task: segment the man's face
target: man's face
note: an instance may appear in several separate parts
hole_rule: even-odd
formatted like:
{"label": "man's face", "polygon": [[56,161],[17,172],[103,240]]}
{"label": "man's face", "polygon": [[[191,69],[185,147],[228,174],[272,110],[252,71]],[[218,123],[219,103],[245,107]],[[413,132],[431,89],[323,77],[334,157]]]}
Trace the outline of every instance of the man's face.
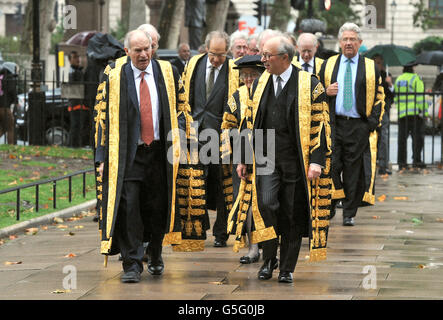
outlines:
{"label": "man's face", "polygon": [[179,49],[178,53],[180,58],[185,61],[189,60],[190,56],[190,47],[187,45],[182,45]]}
{"label": "man's face", "polygon": [[268,72],[272,74],[279,75],[285,71],[289,64],[287,61],[288,59],[287,54],[279,54],[278,49],[280,42],[276,39],[270,39],[264,44],[262,53],[262,57],[261,61],[263,62],[265,67]]}
{"label": "man's face", "polygon": [[140,70],[145,70],[149,64],[152,56],[152,49],[149,40],[146,35],[142,33],[137,33],[133,35],[130,41],[129,46],[131,48],[125,48],[126,53],[130,58],[135,67]]}
{"label": "man's face", "polygon": [[76,67],[78,67],[80,64],[80,56],[77,54],[72,54],[69,61],[70,61],[71,66]]}
{"label": "man's face", "polygon": [[256,39],[252,39],[249,44],[247,52],[248,55],[257,55],[259,52],[257,45],[257,41]]}
{"label": "man's face", "polygon": [[379,56],[376,56],[374,59],[376,65],[379,70],[383,70],[384,68],[384,64],[383,57]]}
{"label": "man's face", "polygon": [[312,41],[307,40],[303,40],[296,48],[302,58],[305,63],[308,63],[314,57],[317,50],[316,46],[312,43]]}
{"label": "man's face", "polygon": [[217,68],[225,62],[227,53],[226,42],[223,38],[215,38],[210,41],[209,46],[207,49],[208,53],[208,57],[210,62],[213,67]]}
{"label": "man's face", "polygon": [[344,31],[340,40],[340,47],[342,51],[342,52],[347,58],[351,58],[355,56],[357,54],[362,42],[358,37],[357,33],[353,31]]}
{"label": "man's face", "polygon": [[241,57],[242,57],[247,54],[248,47],[247,42],[245,39],[238,39],[236,40],[235,40],[231,49],[233,56],[234,59]]}

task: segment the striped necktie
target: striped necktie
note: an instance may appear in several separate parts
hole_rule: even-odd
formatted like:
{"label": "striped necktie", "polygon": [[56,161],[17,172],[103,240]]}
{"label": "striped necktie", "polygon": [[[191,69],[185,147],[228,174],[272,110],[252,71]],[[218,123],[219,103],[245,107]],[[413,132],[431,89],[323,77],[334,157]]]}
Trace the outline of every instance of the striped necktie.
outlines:
{"label": "striped necktie", "polygon": [[349,59],[346,62],[346,67],[344,79],[343,103],[343,108],[347,111],[351,110],[353,105],[353,97],[352,78],[352,74],[351,65],[352,61],[353,60]]}

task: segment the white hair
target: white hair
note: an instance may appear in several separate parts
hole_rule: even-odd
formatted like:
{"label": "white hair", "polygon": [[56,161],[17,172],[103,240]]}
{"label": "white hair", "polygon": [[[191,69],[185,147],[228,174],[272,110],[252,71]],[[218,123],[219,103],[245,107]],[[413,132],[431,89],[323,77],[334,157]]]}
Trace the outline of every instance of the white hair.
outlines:
{"label": "white hair", "polygon": [[233,46],[235,41],[239,39],[244,39],[242,40],[248,41],[248,36],[245,32],[237,30],[238,31],[233,32],[230,36],[230,48],[234,47]]}
{"label": "white hair", "polygon": [[257,41],[258,46],[260,47],[261,43],[265,37],[274,37],[281,36],[284,34],[280,31],[271,29],[264,29],[259,35]]}
{"label": "white hair", "polygon": [[356,33],[358,38],[358,39],[362,40],[361,31],[361,29],[355,23],[347,22],[341,26],[338,33],[338,39],[340,40],[344,31],[352,31]]}
{"label": "white hair", "polygon": [[132,48],[130,46],[132,37],[135,33],[139,33],[142,32],[148,39],[150,43],[151,46],[152,42],[152,39],[149,33],[144,30],[142,30],[136,29],[138,30],[133,30],[128,32],[125,36],[124,41],[124,47],[128,49]]}
{"label": "white hair", "polygon": [[153,25],[149,24],[141,24],[137,29],[137,30],[141,30],[147,32],[151,37],[151,39],[154,35],[157,36],[157,41],[160,41],[160,35],[157,30]]}
{"label": "white hair", "polygon": [[297,46],[301,46],[300,45],[303,39],[304,40],[310,40],[315,48],[318,44],[318,41],[316,36],[314,34],[310,33],[301,33],[297,40]]}

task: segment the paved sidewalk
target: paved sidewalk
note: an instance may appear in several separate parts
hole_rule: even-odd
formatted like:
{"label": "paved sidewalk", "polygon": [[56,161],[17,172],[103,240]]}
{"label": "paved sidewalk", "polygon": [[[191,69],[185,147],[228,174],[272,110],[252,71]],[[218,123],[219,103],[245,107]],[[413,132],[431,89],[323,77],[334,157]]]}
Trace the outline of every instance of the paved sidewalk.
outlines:
{"label": "paved sidewalk", "polygon": [[[292,284],[278,284],[276,271],[272,280],[259,281],[256,274],[262,262],[251,265],[241,265],[239,259],[247,249],[235,254],[232,250],[232,238],[228,243],[228,248],[213,248],[212,229],[208,233],[205,251],[196,253],[173,253],[170,247],[164,248],[165,274],[155,278],[144,271],[140,284],[124,284],[120,283],[121,265],[117,256],[110,256],[107,269],[103,267],[103,257],[99,253],[99,232],[92,216],[86,216],[81,219],[47,226],[46,231],[40,227],[36,235],[25,235],[22,230],[14,240],[6,240],[0,247],[0,299],[51,299],[55,300],[94,299],[222,300],[227,299],[277,299],[281,300],[328,299],[344,300],[357,299],[443,299],[443,170],[434,169],[418,173],[407,172],[403,173],[396,172],[388,178],[377,177],[376,189],[377,205],[359,209],[355,227],[342,227],[341,222],[341,209],[333,220],[330,230],[328,257],[325,262],[311,263],[307,261],[307,238],[304,242]],[[69,291],[65,290],[64,283],[77,285]],[[76,282],[68,281],[76,274]],[[214,222],[214,213],[210,217]],[[387,199],[378,198],[385,195]]]}

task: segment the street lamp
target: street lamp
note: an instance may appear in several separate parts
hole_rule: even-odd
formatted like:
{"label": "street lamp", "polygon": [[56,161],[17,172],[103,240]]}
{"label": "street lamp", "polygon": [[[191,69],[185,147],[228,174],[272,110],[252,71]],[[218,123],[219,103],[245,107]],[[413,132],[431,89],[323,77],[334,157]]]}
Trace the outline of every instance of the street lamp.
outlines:
{"label": "street lamp", "polygon": [[394,38],[394,21],[395,13],[397,6],[395,0],[393,0],[391,4],[390,3],[391,9],[391,44],[393,44]]}

